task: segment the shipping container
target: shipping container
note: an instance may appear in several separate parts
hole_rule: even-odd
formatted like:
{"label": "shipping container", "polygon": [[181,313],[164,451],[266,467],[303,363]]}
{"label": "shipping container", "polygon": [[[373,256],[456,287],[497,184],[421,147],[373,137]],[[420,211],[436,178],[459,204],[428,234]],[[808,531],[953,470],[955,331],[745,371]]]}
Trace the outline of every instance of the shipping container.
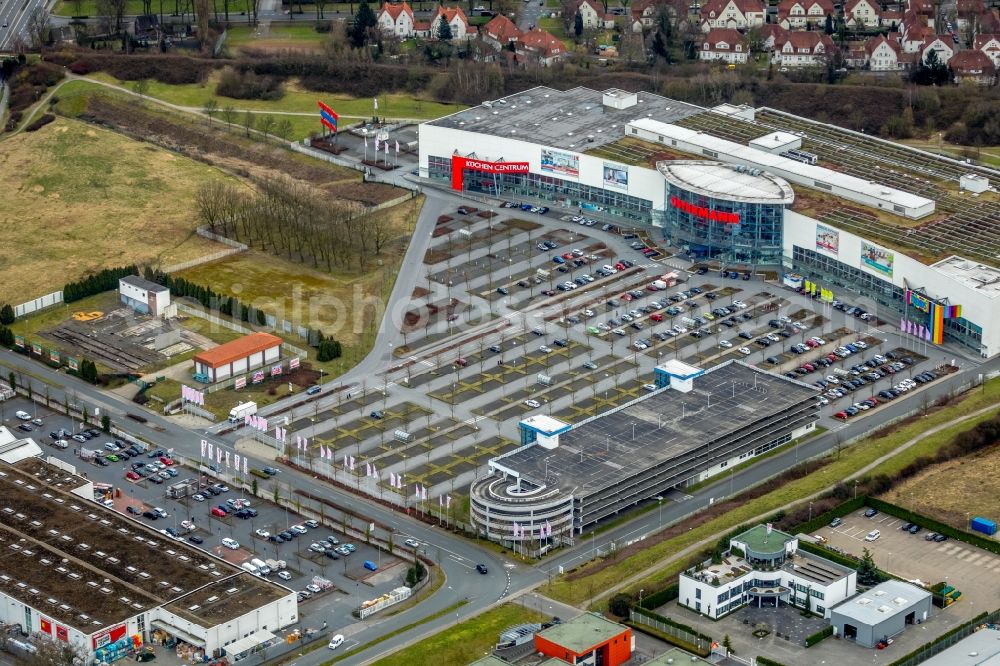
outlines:
{"label": "shipping container", "polygon": [[970,522],[970,526],[972,530],[989,535],[994,535],[997,531],[997,526],[995,522],[981,517],[974,517]]}

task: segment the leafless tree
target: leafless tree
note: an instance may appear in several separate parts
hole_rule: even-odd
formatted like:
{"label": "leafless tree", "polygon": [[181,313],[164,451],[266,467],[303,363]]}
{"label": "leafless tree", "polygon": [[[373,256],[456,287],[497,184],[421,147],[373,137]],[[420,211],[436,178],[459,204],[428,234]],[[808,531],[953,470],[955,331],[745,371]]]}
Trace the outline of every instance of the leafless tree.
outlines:
{"label": "leafless tree", "polygon": [[276,124],[276,119],[271,115],[263,115],[258,122],[258,129],[263,135],[264,140],[266,141],[269,135],[274,131]]}
{"label": "leafless tree", "polygon": [[254,114],[248,110],[244,112],[243,125],[246,135],[248,138],[251,136],[251,132],[255,127],[255,119]]}
{"label": "leafless tree", "polygon": [[48,11],[41,7],[36,7],[29,17],[27,25],[27,29],[32,47],[37,49],[40,48],[48,42],[50,29],[50,16]]}
{"label": "leafless tree", "polygon": [[222,109],[222,116],[227,125],[227,127],[231,129],[232,126],[235,121],[237,112],[233,106],[228,105]]}
{"label": "leafless tree", "polygon": [[33,654],[28,655],[20,661],[31,666],[70,666],[75,663],[84,663],[86,659],[85,651],[77,644],[44,637],[34,643],[36,650]]}

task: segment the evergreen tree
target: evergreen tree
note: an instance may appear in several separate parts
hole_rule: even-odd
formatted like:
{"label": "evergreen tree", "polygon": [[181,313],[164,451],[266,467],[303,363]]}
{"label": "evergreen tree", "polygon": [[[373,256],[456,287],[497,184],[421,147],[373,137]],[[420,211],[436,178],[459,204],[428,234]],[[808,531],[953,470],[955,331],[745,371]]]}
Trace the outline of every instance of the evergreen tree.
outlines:
{"label": "evergreen tree", "polygon": [[884,580],[883,575],[878,569],[869,550],[864,548],[862,557],[858,566],[857,573],[857,580],[858,584],[868,586],[876,585]]}
{"label": "evergreen tree", "polygon": [[15,322],[15,315],[13,307],[9,304],[4,304],[0,309],[0,325],[8,326]]}
{"label": "evergreen tree", "polygon": [[13,346],[14,342],[14,335],[12,331],[5,326],[0,326],[0,346],[7,347]]}
{"label": "evergreen tree", "polygon": [[829,35],[833,34],[835,29],[834,24],[833,16],[831,14],[827,14],[825,21],[825,26],[824,30],[825,34]]}
{"label": "evergreen tree", "polygon": [[451,27],[447,21],[445,15],[441,13],[441,17],[439,22],[437,38],[443,42],[449,42],[453,39],[453,35]]}
{"label": "evergreen tree", "polygon": [[354,48],[362,48],[367,42],[369,29],[375,26],[377,22],[377,17],[367,2],[362,2],[359,6],[354,18],[354,22],[349,35],[351,43]]}
{"label": "evergreen tree", "polygon": [[583,19],[581,14],[577,12],[574,18],[574,34],[578,40],[582,36],[584,29]]}

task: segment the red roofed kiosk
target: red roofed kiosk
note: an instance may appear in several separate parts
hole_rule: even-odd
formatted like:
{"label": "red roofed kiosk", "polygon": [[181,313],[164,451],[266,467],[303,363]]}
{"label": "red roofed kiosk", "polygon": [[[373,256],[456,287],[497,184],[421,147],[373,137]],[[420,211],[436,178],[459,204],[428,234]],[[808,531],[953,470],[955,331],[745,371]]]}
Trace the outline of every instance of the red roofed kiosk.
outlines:
{"label": "red roofed kiosk", "polygon": [[545,655],[561,659],[571,664],[587,664],[605,666],[619,666],[629,661],[634,649],[634,638],[630,628],[593,613],[585,613],[566,622],[554,625],[537,633],[535,637],[535,650]]}

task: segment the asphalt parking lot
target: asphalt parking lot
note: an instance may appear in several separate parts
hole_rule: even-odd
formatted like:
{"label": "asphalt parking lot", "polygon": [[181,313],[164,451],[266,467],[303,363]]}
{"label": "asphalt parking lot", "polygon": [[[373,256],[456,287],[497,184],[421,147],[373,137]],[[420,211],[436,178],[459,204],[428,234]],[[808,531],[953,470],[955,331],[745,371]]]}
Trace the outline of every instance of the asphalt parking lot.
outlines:
{"label": "asphalt parking lot", "polygon": [[[125,474],[132,464],[154,462],[147,454],[101,466],[80,459],[76,453],[80,447],[99,450],[104,457],[110,453],[103,446],[115,438],[104,434],[83,444],[70,439],[71,446],[64,450],[54,447],[49,433],[64,428],[72,433],[81,430],[81,424],[21,398],[1,402],[3,424],[13,429],[22,422],[13,415],[22,409],[43,422],[29,433],[14,430],[18,435],[32,437],[42,448],[44,452],[76,466],[77,471],[97,483],[108,483],[121,492],[113,498],[113,508],[155,529],[171,528],[185,539],[201,539],[195,545],[238,565],[253,558],[285,560],[292,579],[285,580],[272,573],[268,579],[300,592],[317,576],[331,581],[337,592],[329,591],[306,600],[302,609],[308,614],[311,605],[324,606],[331,602],[328,597],[354,605],[398,586],[405,579],[406,567],[404,562],[332,527],[304,528],[306,532],[286,543],[277,543],[255,534],[260,529],[272,534],[303,523],[304,518],[263,498],[249,498],[250,507],[259,515],[246,519],[235,518],[232,514],[222,519],[211,514],[212,508],[222,505],[232,510],[226,502],[248,497],[233,489],[200,502],[190,498],[172,499],[165,496],[167,487],[182,480],[197,478],[196,471],[174,464],[177,476],[157,485],[144,478],[136,483],[126,479]],[[336,560],[308,549],[311,543],[332,535],[341,543],[352,543],[357,549],[348,556],[338,555]],[[145,516],[126,513],[130,505],[144,512],[159,506],[168,516],[153,520]],[[236,550],[222,546],[222,539],[233,539],[240,545]],[[366,559],[376,563],[379,571],[372,572],[363,567]],[[261,494],[269,492],[270,484],[261,480]],[[328,522],[344,519],[330,510]],[[188,530],[181,524],[186,521],[193,523],[196,529]],[[204,477],[204,485],[218,483],[216,479]]]}
{"label": "asphalt parking lot", "polygon": [[[900,529],[906,523],[883,512],[869,519],[860,511],[845,517],[843,524],[835,528],[824,528],[816,533],[828,539],[831,545],[842,549],[848,553],[861,556],[863,548],[868,548],[879,567],[908,580],[918,580],[931,585],[942,581],[962,591],[962,599],[941,612],[967,620],[979,613],[1000,608],[1000,587],[996,584],[1000,571],[1000,556],[952,539],[939,543],[925,540],[929,530],[923,529],[914,535]],[[865,541],[865,537],[871,530],[878,530],[881,536],[875,541]]]}

